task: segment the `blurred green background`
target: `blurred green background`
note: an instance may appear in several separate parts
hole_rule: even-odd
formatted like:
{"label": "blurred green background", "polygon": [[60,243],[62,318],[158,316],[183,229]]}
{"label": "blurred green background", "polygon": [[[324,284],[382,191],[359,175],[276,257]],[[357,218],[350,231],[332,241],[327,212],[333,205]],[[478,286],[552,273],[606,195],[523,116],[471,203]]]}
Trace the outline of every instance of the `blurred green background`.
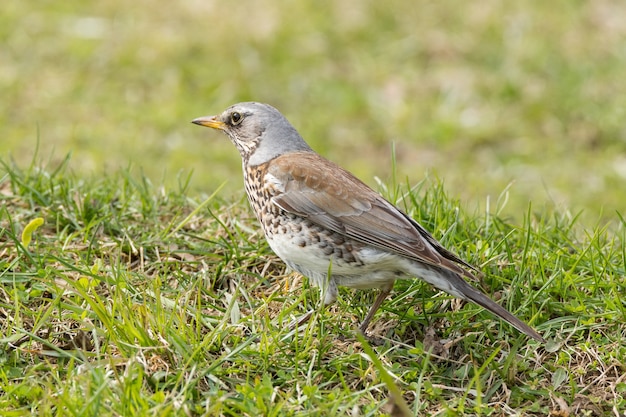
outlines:
{"label": "blurred green background", "polygon": [[192,118],[219,112],[234,102],[253,100],[267,102],[280,109],[316,150],[376,187],[375,176],[389,183],[392,169],[391,144],[395,143],[398,180],[416,183],[428,175],[443,179],[449,193],[469,207],[484,208],[489,198],[493,207],[498,196],[510,185],[505,214],[521,218],[531,200],[535,209],[550,207],[576,212],[585,209],[585,216],[612,218],[626,207],[626,2],[605,0],[583,1],[355,1],[182,1],[32,2],[5,0],[0,17],[0,107],[0,156],[23,165],[30,163],[39,142],[39,159],[52,166],[72,152],[71,169],[79,175],[94,176],[129,166],[171,186],[193,169],[192,192],[212,192],[219,183],[229,180],[221,196],[242,194],[239,156],[225,136],[190,124]]}

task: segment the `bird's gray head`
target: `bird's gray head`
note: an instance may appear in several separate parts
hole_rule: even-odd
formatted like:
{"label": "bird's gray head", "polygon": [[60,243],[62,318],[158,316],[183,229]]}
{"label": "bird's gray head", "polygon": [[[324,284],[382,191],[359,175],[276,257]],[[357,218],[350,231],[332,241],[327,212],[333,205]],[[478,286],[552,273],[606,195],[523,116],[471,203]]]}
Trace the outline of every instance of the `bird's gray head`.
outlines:
{"label": "bird's gray head", "polygon": [[201,117],[193,120],[192,123],[221,130],[225,132],[238,149],[246,165],[259,165],[283,154],[296,151],[312,151],[296,130],[278,110],[267,104],[252,102],[245,102],[233,105],[220,114],[213,116]]}

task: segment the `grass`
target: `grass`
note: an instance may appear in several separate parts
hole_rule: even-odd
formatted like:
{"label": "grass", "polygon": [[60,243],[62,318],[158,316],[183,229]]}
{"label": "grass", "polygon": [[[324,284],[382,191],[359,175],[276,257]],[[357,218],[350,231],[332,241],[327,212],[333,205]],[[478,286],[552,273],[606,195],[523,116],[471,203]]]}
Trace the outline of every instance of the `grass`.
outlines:
{"label": "grass", "polygon": [[[69,157],[61,164],[19,166],[4,160],[0,180],[0,347],[0,407],[4,416],[33,415],[230,415],[401,415],[405,404],[413,414],[435,416],[472,415],[556,415],[621,416],[626,408],[626,324],[623,300],[626,252],[625,219],[587,229],[575,215],[529,209],[519,225],[493,212],[472,212],[447,195],[442,183],[430,178],[412,187],[392,184],[382,191],[453,249],[487,273],[478,285],[523,319],[533,324],[550,342],[542,347],[474,305],[461,303],[416,280],[399,281],[373,322],[370,332],[383,342],[373,348],[355,335],[355,329],[376,292],[342,290],[339,302],[326,310],[318,310],[319,294],[298,276],[287,274],[282,263],[270,252],[243,197],[224,201],[217,197],[189,193],[189,177],[180,177],[176,187],[159,186],[129,168],[89,179],[71,172]],[[297,332],[288,325],[311,308],[317,309],[311,321]],[[39,228],[24,230],[37,217],[45,220]]]}

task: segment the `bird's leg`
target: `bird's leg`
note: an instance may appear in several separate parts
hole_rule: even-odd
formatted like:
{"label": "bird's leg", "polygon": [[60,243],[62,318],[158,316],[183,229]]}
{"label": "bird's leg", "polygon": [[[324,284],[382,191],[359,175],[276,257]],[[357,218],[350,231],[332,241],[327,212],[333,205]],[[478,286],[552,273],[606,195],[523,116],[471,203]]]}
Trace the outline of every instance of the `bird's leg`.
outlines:
{"label": "bird's leg", "polygon": [[294,322],[292,322],[289,326],[290,329],[296,329],[300,327],[303,324],[308,322],[312,316],[314,312],[314,310],[310,310],[301,317]]}
{"label": "bird's leg", "polygon": [[378,295],[362,323],[359,328],[361,332],[365,335],[369,324],[375,313],[386,298],[390,294],[393,284],[390,287],[381,288],[379,295]]}
{"label": "bird's leg", "polygon": [[[338,292],[336,284],[334,281],[330,280],[327,285],[322,288],[322,297],[323,301],[320,306],[320,309],[323,309],[328,306],[332,304],[336,301]],[[312,317],[315,310],[310,310],[301,317],[289,325],[289,328],[296,329],[303,324],[308,322]]]}

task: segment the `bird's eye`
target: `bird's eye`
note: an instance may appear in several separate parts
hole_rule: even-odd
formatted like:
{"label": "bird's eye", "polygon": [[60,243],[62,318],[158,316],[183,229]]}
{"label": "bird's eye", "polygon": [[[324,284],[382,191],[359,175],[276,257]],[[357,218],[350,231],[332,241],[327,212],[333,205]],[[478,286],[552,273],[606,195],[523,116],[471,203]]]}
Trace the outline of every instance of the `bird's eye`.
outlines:
{"label": "bird's eye", "polygon": [[233,112],[231,115],[231,123],[234,125],[240,124],[243,119],[244,118],[242,114],[238,112]]}

